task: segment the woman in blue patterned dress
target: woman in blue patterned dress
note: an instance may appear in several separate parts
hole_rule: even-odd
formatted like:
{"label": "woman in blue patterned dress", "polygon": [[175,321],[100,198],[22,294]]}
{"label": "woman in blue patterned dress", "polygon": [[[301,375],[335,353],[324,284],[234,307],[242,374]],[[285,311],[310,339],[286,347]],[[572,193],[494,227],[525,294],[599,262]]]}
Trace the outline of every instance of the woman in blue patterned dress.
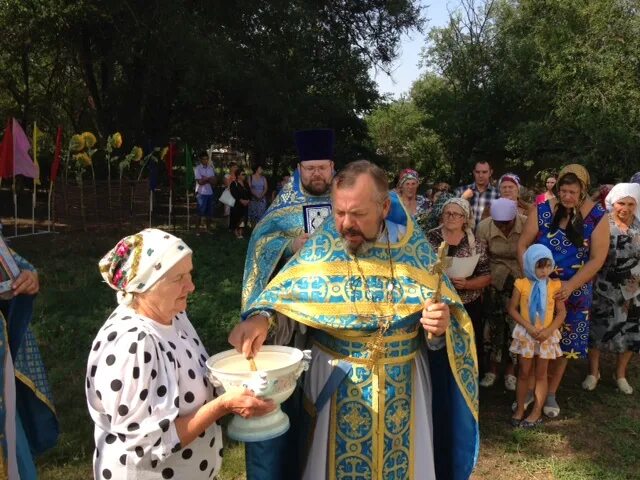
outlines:
{"label": "woman in blue patterned dress", "polygon": [[563,377],[568,359],[586,358],[588,349],[589,331],[589,320],[592,301],[592,280],[604,263],[608,254],[609,238],[609,225],[607,221],[601,221],[607,211],[599,204],[594,203],[588,196],[590,180],[587,170],[579,164],[573,164],[564,168],[559,174],[557,184],[557,197],[532,207],[518,244],[518,258],[522,259],[522,255],[528,246],[535,242],[546,246],[552,251],[556,267],[554,275],[562,281],[562,288],[555,297],[566,302],[567,314],[564,325],[561,330],[562,336],[561,345],[564,355],[551,363],[549,389],[543,412],[550,417],[557,417],[560,411],[555,395]]}

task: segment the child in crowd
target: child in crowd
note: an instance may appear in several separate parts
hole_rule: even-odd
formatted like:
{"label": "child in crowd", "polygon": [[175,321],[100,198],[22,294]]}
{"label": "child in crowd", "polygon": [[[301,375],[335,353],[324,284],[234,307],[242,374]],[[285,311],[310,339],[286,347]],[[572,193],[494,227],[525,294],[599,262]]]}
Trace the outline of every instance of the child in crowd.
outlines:
{"label": "child in crowd", "polygon": [[[517,406],[511,420],[511,425],[526,428],[533,428],[542,422],[542,411],[548,391],[547,369],[549,361],[562,356],[562,352],[559,344],[561,337],[559,329],[564,321],[566,314],[565,304],[561,301],[553,298],[561,288],[560,280],[548,278],[555,266],[551,251],[545,246],[535,243],[525,251],[523,259],[525,278],[516,279],[512,296],[508,308],[508,313],[517,323],[512,335],[513,338],[510,351],[518,355],[518,380],[516,392]],[[535,394],[534,405],[528,417],[524,418],[530,375],[535,375]]]}

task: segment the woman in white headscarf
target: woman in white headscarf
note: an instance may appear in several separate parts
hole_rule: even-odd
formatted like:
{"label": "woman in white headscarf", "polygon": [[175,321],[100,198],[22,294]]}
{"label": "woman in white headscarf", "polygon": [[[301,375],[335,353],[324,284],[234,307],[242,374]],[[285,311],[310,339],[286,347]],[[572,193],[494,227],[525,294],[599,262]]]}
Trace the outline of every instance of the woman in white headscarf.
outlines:
{"label": "woman in white headscarf", "polygon": [[219,472],[222,460],[222,435],[217,420],[228,413],[236,413],[246,417],[263,414],[272,409],[274,404],[255,397],[251,392],[227,393],[217,397],[206,377],[207,352],[186,314],[187,298],[195,290],[191,279],[192,265],[192,252],[182,240],[161,230],[148,229],[122,239],[99,263],[100,272],[109,287],[117,291],[118,306],[96,335],[87,363],[86,394],[90,414],[95,424],[94,478],[99,479],[210,479]]}
{"label": "woman in white headscarf", "polygon": [[625,394],[631,394],[633,389],[626,378],[627,366],[633,354],[640,352],[640,185],[633,183],[621,183],[614,186],[607,195],[605,202],[609,212],[610,238],[609,254],[603,267],[598,273],[594,287],[589,353],[589,373],[581,385],[586,390],[594,390],[600,377],[599,369],[600,350],[610,351],[617,354],[615,380],[619,391]]}
{"label": "woman in white headscarf", "polygon": [[481,296],[484,288],[491,284],[491,272],[486,242],[476,238],[473,232],[474,226],[474,217],[469,202],[463,198],[454,197],[446,201],[443,206],[440,226],[429,231],[426,235],[433,248],[437,249],[444,240],[448,245],[448,256],[461,258],[466,257],[477,257],[477,263],[471,275],[463,278],[450,278],[464,305],[471,319],[474,327],[476,348],[479,361],[484,358],[483,347],[482,304]]}

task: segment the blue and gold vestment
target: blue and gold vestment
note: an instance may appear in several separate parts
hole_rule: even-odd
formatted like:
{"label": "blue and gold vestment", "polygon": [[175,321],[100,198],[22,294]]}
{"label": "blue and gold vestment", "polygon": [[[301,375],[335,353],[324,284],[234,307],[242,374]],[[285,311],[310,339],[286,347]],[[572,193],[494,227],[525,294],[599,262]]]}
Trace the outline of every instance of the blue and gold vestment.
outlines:
{"label": "blue and gold vestment", "polygon": [[[19,475],[22,480],[35,479],[37,475],[33,457],[56,445],[58,434],[58,423],[45,370],[35,338],[29,326],[33,311],[34,295],[19,295],[8,300],[0,300],[0,479],[9,478],[9,455],[12,450],[8,444],[10,433],[4,430],[9,415],[15,417],[15,458]],[[15,380],[15,393],[5,389],[5,380],[12,382],[4,365],[7,360],[12,363]],[[12,251],[15,260],[21,270],[34,270],[33,266]],[[15,395],[15,404],[9,397]]]}
{"label": "blue and gold vestment", "polygon": [[[413,471],[414,460],[424,454],[414,440],[417,430],[428,426],[415,424],[413,403],[417,355],[425,355],[423,331],[419,323],[424,302],[434,294],[436,278],[427,272],[436,257],[420,229],[414,228],[413,221],[405,218],[407,230],[400,242],[389,244],[377,243],[355,262],[345,250],[332,218],[328,220],[274,278],[243,314],[244,319],[259,310],[274,310],[312,328],[314,346],[334,358],[348,361],[353,367],[332,396],[327,453],[327,478],[348,480],[418,479],[422,473]],[[446,348],[429,354],[433,424],[433,454],[437,478],[458,480],[469,478],[478,456],[478,369],[471,322],[450,282],[446,280],[443,290],[443,300],[451,306],[451,324],[446,333]],[[384,351],[371,362],[370,353],[381,321],[389,326],[384,335]]]}
{"label": "blue and gold vestment", "polygon": [[329,194],[317,196],[306,193],[302,186],[299,173],[297,168],[292,178],[288,184],[284,186],[261,220],[256,226],[252,233],[249,243],[245,262],[242,298],[242,309],[245,310],[265,288],[280,263],[284,264],[292,254],[290,247],[292,241],[304,233],[303,206],[331,203]]}

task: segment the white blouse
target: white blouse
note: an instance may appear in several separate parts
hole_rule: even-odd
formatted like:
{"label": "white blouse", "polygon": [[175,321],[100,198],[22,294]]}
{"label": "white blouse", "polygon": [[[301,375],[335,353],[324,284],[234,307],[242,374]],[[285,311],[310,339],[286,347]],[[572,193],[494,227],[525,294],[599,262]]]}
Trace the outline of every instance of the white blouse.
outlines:
{"label": "white blouse", "polygon": [[95,424],[95,436],[94,478],[99,479],[130,480],[151,479],[211,479],[219,472],[222,460],[222,438],[221,429],[217,422],[184,448],[180,444],[174,421],[180,415],[188,415],[215,397],[213,387],[207,379],[205,363],[208,355],[184,311],[175,316],[171,325],[164,325],[136,313],[129,307],[120,305],[110,316],[95,338],[87,365],[86,394],[90,414]]}

